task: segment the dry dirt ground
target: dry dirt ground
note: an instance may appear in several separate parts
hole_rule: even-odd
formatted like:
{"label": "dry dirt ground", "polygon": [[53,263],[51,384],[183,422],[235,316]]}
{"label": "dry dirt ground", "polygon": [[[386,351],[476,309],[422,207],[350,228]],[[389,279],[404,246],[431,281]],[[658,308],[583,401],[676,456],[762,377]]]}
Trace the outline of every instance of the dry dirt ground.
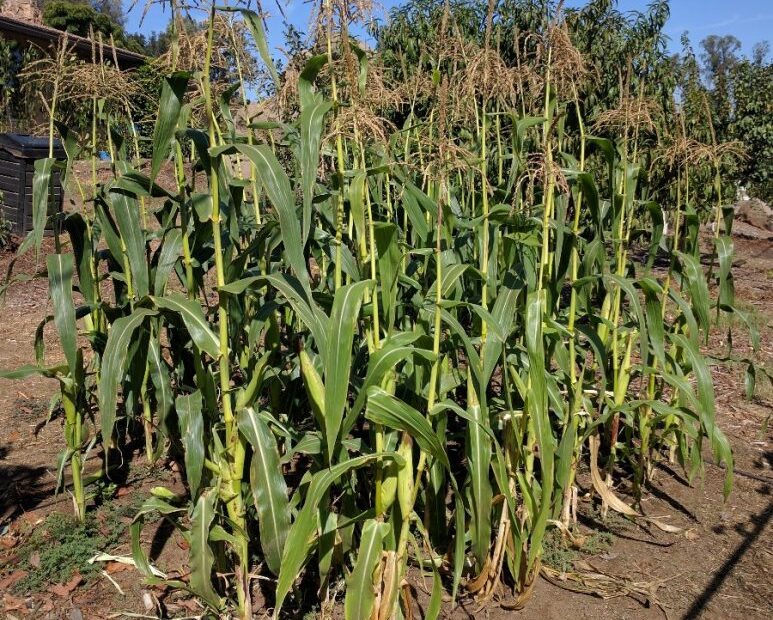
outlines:
{"label": "dry dirt ground", "polygon": [[[773,618],[773,429],[767,425],[773,411],[773,390],[760,376],[757,395],[751,402],[744,399],[744,367],[733,363],[713,366],[719,426],[728,434],[735,452],[737,471],[733,492],[726,503],[722,499],[723,470],[708,462],[704,478],[689,486],[680,470],[662,466],[642,505],[648,516],[669,516],[668,522],[683,528],[681,534],[667,534],[613,518],[604,524],[594,517],[590,500],[582,503],[583,527],[613,533],[613,547],[583,560],[582,570],[595,572],[599,581],[586,594],[571,591],[579,586],[569,579],[538,580],[526,609],[512,612],[493,605],[482,611],[471,601],[444,616],[451,618],[634,619],[665,618]],[[16,550],[51,511],[69,512],[68,495],[53,496],[57,457],[63,443],[60,419],[41,427],[57,385],[49,380],[31,379],[19,382],[0,380],[0,618],[59,618],[97,620],[114,617],[155,617],[155,599],[160,599],[169,617],[199,617],[202,609],[179,594],[144,586],[136,571],[111,564],[86,583],[52,584],[41,593],[25,595],[12,587],[19,578]],[[737,236],[734,275],[739,302],[755,317],[761,333],[760,361],[773,369],[773,241],[764,234],[755,239]],[[11,368],[34,360],[33,337],[37,326],[50,310],[45,279],[34,279],[11,289],[0,311],[0,368]],[[166,486],[181,485],[174,467],[147,467],[138,454],[119,481],[112,504],[131,507],[160,478]],[[144,541],[154,546],[155,564],[171,575],[185,575],[186,545],[178,536],[148,528]],[[752,354],[748,337],[737,325],[733,331],[734,352],[741,357]],[[724,350],[728,324],[713,332],[709,348],[718,354]],[[107,552],[119,555],[131,554],[127,535]],[[34,259],[28,255],[15,268],[20,272],[34,273]],[[45,339],[53,360],[57,356],[54,336],[47,331]],[[417,576],[412,580],[419,600],[424,600],[422,580]],[[4,274],[13,255],[0,254],[0,273]],[[602,584],[612,598],[602,599],[591,592]],[[100,463],[93,456],[86,471],[94,471]],[[130,520],[130,509],[119,518],[124,525]]]}

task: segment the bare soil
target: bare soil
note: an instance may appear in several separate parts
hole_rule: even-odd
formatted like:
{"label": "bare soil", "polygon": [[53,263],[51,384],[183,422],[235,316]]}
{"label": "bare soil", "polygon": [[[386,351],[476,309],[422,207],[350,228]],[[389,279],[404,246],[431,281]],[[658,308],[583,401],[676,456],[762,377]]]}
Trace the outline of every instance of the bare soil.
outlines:
{"label": "bare soil", "polygon": [[[637,619],[661,618],[764,619],[773,617],[773,426],[768,424],[773,412],[773,388],[759,375],[757,394],[750,402],[744,398],[744,364],[729,363],[713,366],[718,423],[732,441],[737,469],[733,492],[725,503],[721,497],[725,472],[708,458],[704,477],[689,484],[680,470],[663,463],[641,506],[649,516],[667,516],[668,523],[683,528],[680,534],[669,534],[612,517],[603,522],[588,495],[581,503],[582,527],[587,531],[610,531],[615,539],[611,548],[576,565],[586,575],[584,586],[566,575],[537,579],[530,602],[520,611],[507,610],[492,602],[484,611],[470,599],[443,616],[449,618]],[[17,382],[0,380],[0,618],[59,618],[97,620],[138,614],[155,618],[160,604],[168,617],[198,617],[203,610],[183,595],[144,585],[137,572],[107,564],[103,575],[72,587],[54,584],[42,593],[23,595],[12,589],[19,572],[16,551],[51,511],[70,512],[68,495],[54,495],[57,457],[63,446],[61,420],[42,425],[57,387],[54,381],[35,378]],[[736,236],[735,286],[740,305],[754,316],[761,332],[761,350],[756,358],[773,370],[773,243],[768,234]],[[45,279],[38,278],[13,287],[0,307],[0,368],[13,368],[34,360],[33,339],[36,328],[50,310]],[[155,482],[182,488],[174,463],[148,467],[137,450],[117,485],[113,502],[122,506],[139,500]],[[172,576],[186,574],[185,541],[163,527],[147,529],[144,541],[153,547],[153,563]],[[738,357],[753,356],[747,331],[736,325],[732,332],[733,350]],[[726,351],[728,323],[722,322],[712,333],[708,348],[717,354]],[[414,574],[411,579],[419,603],[426,603],[431,581]],[[45,343],[52,362],[59,353],[53,331],[46,330]],[[34,257],[29,253],[15,267],[16,272],[35,273]],[[130,555],[128,534],[117,548],[103,550],[116,555]],[[0,253],[0,273],[5,273],[13,256]],[[87,466],[87,473],[100,467],[95,454]],[[44,252],[52,250],[52,240],[46,238]],[[259,611],[255,617],[267,617],[266,611]]]}

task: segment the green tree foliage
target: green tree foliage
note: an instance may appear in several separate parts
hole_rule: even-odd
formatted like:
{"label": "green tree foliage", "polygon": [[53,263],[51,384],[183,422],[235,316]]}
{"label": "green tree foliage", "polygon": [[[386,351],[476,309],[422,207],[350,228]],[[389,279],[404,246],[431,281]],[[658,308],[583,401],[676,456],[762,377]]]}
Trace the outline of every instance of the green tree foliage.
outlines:
{"label": "green tree foliage", "polygon": [[39,55],[36,49],[22,47],[16,41],[0,37],[0,130],[11,130],[15,128],[17,119],[26,117],[29,112],[29,101],[22,95],[19,74],[26,64]]}
{"label": "green tree foliage", "polygon": [[83,37],[89,37],[90,33],[101,34],[107,41],[112,37],[118,45],[139,53],[144,53],[144,48],[140,45],[135,37],[127,37],[121,22],[123,18],[119,11],[121,4],[107,1],[96,3],[96,8],[90,4],[71,0],[53,0],[46,3],[43,9],[43,21],[48,26]]}
{"label": "green tree foliage", "polygon": [[730,78],[733,88],[734,113],[729,126],[729,133],[733,138],[742,142],[750,155],[741,165],[738,176],[740,181],[747,183],[752,193],[769,202],[773,200],[773,62],[766,58],[767,54],[761,49],[762,53],[751,60],[743,59],[736,63],[730,72]]}
{"label": "green tree foliage", "polygon": [[45,5],[43,12],[43,19],[45,24],[54,28],[88,38],[90,32],[101,33],[106,36],[112,35],[116,37],[122,34],[123,28],[108,15],[98,11],[89,4],[67,0],[53,0]]}

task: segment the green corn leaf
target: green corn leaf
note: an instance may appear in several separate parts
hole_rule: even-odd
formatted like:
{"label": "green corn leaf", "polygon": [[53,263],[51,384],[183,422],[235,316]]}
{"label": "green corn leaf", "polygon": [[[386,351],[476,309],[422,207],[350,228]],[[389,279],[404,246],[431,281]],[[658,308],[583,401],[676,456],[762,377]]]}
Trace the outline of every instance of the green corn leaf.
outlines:
{"label": "green corn leaf", "polygon": [[164,161],[168,155],[177,129],[183,100],[190,76],[187,72],[177,72],[163,79],[159,101],[159,108],[153,135],[153,148],[151,161],[150,182],[154,181]]}
{"label": "green corn leaf", "polygon": [[708,288],[703,270],[698,259],[690,254],[679,252],[678,254],[682,267],[682,272],[687,281],[693,312],[697,320],[698,327],[704,330],[709,330],[709,308],[710,308]]}
{"label": "green corn leaf", "polygon": [[303,108],[299,118],[300,136],[300,155],[299,159],[303,197],[303,213],[301,237],[303,245],[307,242],[311,225],[312,211],[312,204],[314,196],[314,189],[317,177],[322,132],[325,116],[332,107],[332,102],[319,102]]}
{"label": "green corn leaf", "polygon": [[209,543],[210,530],[215,516],[215,507],[217,500],[217,491],[209,490],[201,494],[196,503],[191,516],[190,545],[190,579],[189,583],[191,591],[203,600],[211,607],[216,610],[220,610],[222,606],[222,601],[213,588],[211,579],[214,562],[214,555]]}
{"label": "green corn leaf", "polygon": [[733,278],[731,271],[734,251],[734,246],[731,238],[727,236],[721,236],[716,239],[716,249],[719,265],[719,304],[722,306],[733,306],[735,302],[735,294]]}
{"label": "green corn leaf", "polygon": [[19,254],[26,252],[32,244],[37,258],[40,254],[45,228],[48,218],[48,212],[50,200],[51,178],[52,171],[56,162],[55,158],[44,158],[34,161],[34,172],[32,186],[32,229],[19,248]]}
{"label": "green corn leaf", "polygon": [[274,287],[290,304],[293,309],[311,332],[321,352],[326,351],[327,335],[327,318],[321,310],[307,293],[297,278],[286,274],[271,274],[264,276],[256,276],[241,279],[219,288],[219,292],[238,296],[253,286],[262,286],[267,283]]}
{"label": "green corn leaf", "polygon": [[122,382],[127,369],[127,359],[131,344],[135,338],[135,333],[145,322],[149,317],[157,315],[155,311],[143,308],[138,308],[130,315],[116,320],[111,327],[102,360],[102,366],[101,379],[98,385],[98,397],[100,412],[102,436],[104,441],[109,441],[112,436],[116,416],[118,387]]}
{"label": "green corn leaf", "polygon": [[320,101],[314,89],[314,83],[319,72],[324,67],[328,60],[327,54],[320,54],[309,58],[298,80],[298,91],[301,109],[303,110],[312,105]]}
{"label": "green corn leaf", "polygon": [[303,247],[301,232],[301,223],[298,219],[295,207],[295,199],[288,176],[269,147],[265,145],[254,146],[246,144],[236,144],[211,149],[211,155],[215,157],[222,154],[226,154],[235,150],[240,152],[251,160],[271,202],[276,209],[279,219],[282,240],[288,261],[296,276],[310,296],[309,278],[303,252]]}
{"label": "green corn leaf", "polygon": [[94,261],[93,242],[83,215],[79,213],[71,213],[64,219],[64,226],[68,233],[75,260],[75,266],[78,276],[78,289],[88,305],[95,306],[97,302],[95,279],[92,273],[92,266]]}
{"label": "green corn leaf", "polygon": [[504,344],[512,328],[518,308],[517,303],[522,289],[516,287],[510,279],[506,278],[500,289],[491,313],[492,319],[497,325],[498,329],[490,331],[481,351],[482,371],[482,380],[485,385],[492,375],[497,363],[501,356]]}
{"label": "green corn leaf", "polygon": [[[157,334],[158,329],[156,328],[149,346],[148,359],[151,380],[153,384],[157,411],[158,425],[162,433],[169,436],[169,429],[167,425],[168,417],[174,405],[174,396],[171,383],[169,369],[162,356],[161,345]],[[163,442],[159,441],[158,451],[163,450]]]}
{"label": "green corn leaf", "polygon": [[69,368],[64,365],[47,368],[35,365],[24,365],[20,367],[12,370],[0,370],[0,378],[11,380],[20,380],[35,376],[40,376],[48,378],[57,378],[62,377],[68,374]]}
{"label": "green corn leaf", "polygon": [[204,467],[205,452],[204,439],[204,423],[202,409],[202,399],[201,394],[198,390],[188,395],[178,395],[175,401],[175,408],[178,416],[181,441],[183,445],[186,476],[192,497],[197,497]]}
{"label": "green corn leaf", "polygon": [[357,320],[364,292],[372,285],[372,281],[368,280],[347,285],[336,291],[328,327],[328,348],[324,356],[325,409],[325,433],[328,456],[332,459],[341,428],[349,389],[350,375],[352,360],[352,347]]}
{"label": "green corn leaf", "polygon": [[278,91],[280,87],[279,76],[270,53],[265,30],[264,27],[262,17],[252,10],[244,9],[239,9],[255,41],[259,53],[272,78],[275,87]]}
{"label": "green corn leaf", "polygon": [[312,553],[318,536],[319,518],[318,512],[319,504],[330,486],[343,475],[378,459],[382,459],[387,462],[400,458],[394,453],[384,452],[377,454],[362,455],[337,464],[318,472],[312,476],[303,506],[291,528],[288,537],[292,544],[286,544],[284,550],[277,582],[274,618],[278,618],[282,605],[294,582]]}
{"label": "green corn leaf", "polygon": [[450,470],[450,463],[447,455],[439,439],[425,417],[415,409],[391,394],[376,386],[369,389],[365,417],[374,422],[391,428],[408,432],[418,443],[420,448]]}
{"label": "green corn leaf", "polygon": [[338,524],[338,515],[330,509],[330,496],[328,491],[320,503],[318,511],[318,521],[320,525],[319,536],[317,546],[317,562],[316,567],[319,573],[320,589],[327,589],[333,564]]}
{"label": "green corn leaf", "polygon": [[647,334],[656,358],[662,366],[665,362],[665,357],[664,342],[665,336],[662,312],[662,300],[663,290],[660,284],[652,278],[646,277],[640,280],[639,283],[645,295],[645,311],[648,328]]}
{"label": "green corn leaf", "polygon": [[470,525],[472,548],[478,564],[478,570],[482,569],[488,557],[491,535],[491,511],[492,491],[489,475],[491,460],[491,441],[483,429],[487,429],[489,425],[486,412],[482,407],[471,376],[468,374],[467,389],[467,411],[473,423],[467,426],[465,447],[468,463],[472,519]]}
{"label": "green corn leaf", "polygon": [[356,419],[366,402],[369,388],[375,385],[380,385],[384,377],[395,368],[398,363],[408,359],[414,355],[417,355],[429,362],[435,361],[435,355],[431,350],[416,348],[413,344],[420,336],[420,333],[415,333],[401,333],[395,334],[383,342],[382,346],[369,357],[367,374],[355,400],[344,422],[342,434],[346,435],[355,423]]}
{"label": "green corn leaf", "polygon": [[357,558],[353,571],[348,578],[344,604],[344,614],[346,620],[361,620],[371,618],[375,601],[374,582],[374,572],[381,559],[384,538],[389,530],[389,524],[370,519],[364,523],[362,530]]}
{"label": "green corn leaf", "polygon": [[266,423],[251,407],[239,412],[237,420],[240,431],[253,449],[250,471],[250,482],[259,523],[261,547],[269,569],[275,574],[279,574],[284,547],[290,527],[289,503],[286,484],[282,472],[276,439]]}
{"label": "green corn leaf", "polygon": [[140,299],[149,293],[149,282],[148,267],[145,252],[145,234],[141,226],[139,218],[139,206],[137,200],[121,192],[111,191],[108,195],[125,253],[128,259],[135,296]]}
{"label": "green corn leaf", "polygon": [[72,281],[74,266],[73,254],[55,254],[47,256],[47,267],[49,278],[49,290],[54,311],[54,320],[59,336],[60,343],[71,372],[73,375],[78,372],[77,337],[77,332],[72,291]]}
{"label": "green corn leaf", "polygon": [[452,332],[460,338],[463,344],[470,363],[470,369],[473,373],[477,382],[479,385],[483,383],[481,376],[482,364],[476,349],[472,341],[459,321],[447,310],[443,309],[441,312],[441,316],[444,322],[450,327]]}
{"label": "green corn leaf", "polygon": [[374,222],[374,234],[378,257],[378,267],[381,296],[381,309],[386,320],[388,330],[394,324],[397,300],[399,268],[402,256],[398,242],[398,229],[396,225],[390,223]]}
{"label": "green corn leaf", "polygon": [[529,376],[530,389],[526,404],[531,423],[533,424],[539,452],[542,492],[538,511],[534,518],[531,535],[532,542],[529,549],[529,566],[533,564],[541,552],[541,543],[552,507],[552,497],[554,474],[555,439],[551,428],[548,407],[548,399],[545,375],[546,370],[542,324],[542,303],[539,295],[534,294],[528,299],[525,329],[526,341],[529,360]]}
{"label": "green corn leaf", "polygon": [[755,320],[750,312],[742,310],[735,306],[726,306],[722,308],[732,312],[734,316],[738,318],[745,326],[748,332],[753,351],[757,352],[760,347],[760,332]]}
{"label": "green corn leaf", "polygon": [[715,395],[711,372],[705,359],[701,354],[694,342],[680,334],[672,334],[671,339],[686,352],[695,378],[698,407],[696,408],[707,436],[711,442],[715,458],[719,462],[724,462],[726,466],[726,476],[723,491],[726,499],[732,489],[733,471],[733,456],[728,440],[716,424]]}
{"label": "green corn leaf", "polygon": [[638,293],[630,279],[611,274],[605,277],[611,280],[625,292],[629,304],[633,312],[639,332],[641,356],[643,360],[647,360],[649,356],[649,337],[648,324],[645,319],[645,315],[641,307]]}
{"label": "green corn leaf", "polygon": [[658,203],[650,201],[646,203],[646,207],[652,221],[652,230],[650,238],[650,242],[647,261],[647,268],[650,270],[657,255],[657,251],[663,237],[664,227],[664,220],[662,208]]}
{"label": "green corn leaf", "polygon": [[219,340],[207,321],[198,302],[188,299],[177,293],[175,293],[162,297],[150,297],[157,308],[175,313],[181,318],[194,342],[198,348],[217,360],[220,356]]}
{"label": "green corn leaf", "polygon": [[130,527],[131,532],[132,554],[135,564],[140,572],[147,578],[153,578],[154,574],[149,563],[147,556],[142,548],[141,539],[141,533],[145,518],[149,514],[157,513],[166,516],[171,516],[185,511],[184,508],[172,505],[163,499],[155,496],[152,496],[144,501],[138,512],[135,516]]}
{"label": "green corn leaf", "polygon": [[687,331],[686,335],[696,344],[698,340],[699,328],[691,307],[689,303],[684,299],[674,287],[670,287],[669,293],[669,297],[678,307],[681,313],[681,317],[687,323]]}
{"label": "green corn leaf", "polygon": [[153,295],[159,297],[164,295],[168,282],[170,274],[181,257],[182,251],[182,235],[180,229],[175,228],[168,231],[164,236],[163,243],[153,275]]}
{"label": "green corn leaf", "polygon": [[349,200],[351,217],[357,237],[363,239],[366,235],[365,198],[367,174],[365,170],[360,169],[355,171],[349,182]]}
{"label": "green corn leaf", "polygon": [[426,241],[429,233],[429,227],[426,221],[424,213],[422,211],[415,193],[409,189],[408,185],[403,186],[403,206],[409,219],[413,231],[422,242]]}

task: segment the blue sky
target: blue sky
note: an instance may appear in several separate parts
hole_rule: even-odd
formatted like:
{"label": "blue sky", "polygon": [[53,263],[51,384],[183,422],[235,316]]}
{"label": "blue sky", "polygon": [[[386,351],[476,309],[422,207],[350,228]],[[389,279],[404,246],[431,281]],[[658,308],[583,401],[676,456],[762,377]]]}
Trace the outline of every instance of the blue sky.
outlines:
{"label": "blue sky", "polygon": [[[750,52],[754,43],[769,39],[773,45],[773,0],[671,0],[671,17],[665,31],[671,39],[671,48],[676,52],[679,48],[679,40],[682,32],[688,31],[695,46],[704,37],[711,34],[733,35],[742,41],[746,53]],[[281,43],[282,27],[276,1],[282,4],[288,20],[304,31],[308,22],[311,5],[302,0],[262,0],[265,9],[273,14],[268,21],[270,41],[275,46]],[[137,0],[139,5],[129,11],[127,25],[128,32],[143,32],[160,31],[165,28],[169,17],[169,12],[154,4],[141,24],[144,0]],[[618,0],[618,8],[622,11],[640,11],[646,8],[649,0]],[[380,0],[383,7],[387,8],[400,4],[400,0]],[[567,6],[583,6],[583,0],[567,0]],[[132,3],[127,0],[126,7]]]}

